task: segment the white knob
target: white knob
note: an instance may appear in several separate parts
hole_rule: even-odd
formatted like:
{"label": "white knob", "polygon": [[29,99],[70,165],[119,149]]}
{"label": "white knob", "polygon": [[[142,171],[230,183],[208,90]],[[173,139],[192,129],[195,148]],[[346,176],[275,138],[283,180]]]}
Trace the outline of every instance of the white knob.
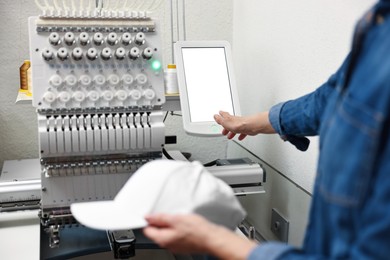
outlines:
{"label": "white knob", "polygon": [[131,42],[131,34],[127,32],[126,32],[122,35],[121,40],[122,44],[125,45],[129,45]]}
{"label": "white knob", "polygon": [[138,84],[142,85],[146,83],[147,81],[147,76],[144,74],[141,73],[137,75],[135,79]]}
{"label": "white knob", "polygon": [[87,52],[87,58],[90,60],[94,60],[98,57],[97,56],[98,53],[96,48],[89,48]]}
{"label": "white knob", "polygon": [[155,98],[155,92],[151,89],[147,89],[143,92],[143,96],[146,98],[144,99],[151,100]]}
{"label": "white knob", "polygon": [[61,60],[66,60],[68,56],[68,52],[66,48],[63,47],[59,49],[57,53],[58,58]]}
{"label": "white knob", "polygon": [[133,100],[139,100],[142,96],[141,92],[139,90],[133,89],[135,90],[132,90],[130,95]]}
{"label": "white knob", "polygon": [[46,60],[48,60],[46,61],[52,60],[54,55],[52,51],[46,48],[44,49],[43,49],[42,53],[42,57]]}
{"label": "white knob", "polygon": [[101,53],[101,56],[103,60],[108,60],[112,57],[111,56],[112,53],[110,48],[107,47],[103,49]]}
{"label": "white knob", "polygon": [[66,85],[71,86],[69,87],[73,87],[77,85],[77,78],[73,75],[69,75],[65,77],[65,81]]}
{"label": "white knob", "polygon": [[90,101],[95,102],[99,99],[99,93],[96,91],[90,91],[87,95]]}
{"label": "white knob", "polygon": [[79,80],[81,84],[81,85],[86,86],[90,86],[92,81],[90,76],[86,75],[81,75]]}
{"label": "white knob", "polygon": [[86,32],[82,32],[81,34],[80,32],[79,39],[80,44],[84,46],[88,44],[89,42],[89,34]]}
{"label": "white knob", "polygon": [[142,32],[138,32],[135,37],[135,43],[139,45],[143,45],[145,42],[145,38],[146,38],[144,33]]}
{"label": "white knob", "polygon": [[134,60],[138,58],[139,56],[140,51],[139,50],[137,47],[133,47],[129,52],[129,58]]}
{"label": "white knob", "polygon": [[112,91],[107,90],[103,92],[103,99],[107,101],[111,101],[114,97],[114,95]]}
{"label": "white knob", "polygon": [[107,43],[110,45],[115,45],[117,42],[118,37],[116,33],[114,32],[112,32],[108,34],[107,39]]}
{"label": "white knob", "polygon": [[72,55],[73,59],[77,61],[82,59],[83,53],[82,49],[79,47],[75,48],[72,52]]}
{"label": "white knob", "polygon": [[65,91],[63,91],[59,93],[58,98],[61,102],[66,103],[71,99],[71,95],[67,92]]}
{"label": "white knob", "polygon": [[122,90],[118,90],[115,94],[115,96],[116,96],[118,100],[123,101],[125,101],[127,99],[128,95],[126,91]]}
{"label": "white knob", "polygon": [[49,42],[53,45],[58,45],[60,42],[60,37],[58,33],[56,32],[52,32],[49,36]]}
{"label": "white knob", "polygon": [[103,34],[99,32],[98,32],[94,34],[93,38],[94,44],[98,46],[102,44],[103,42]]}
{"label": "white knob", "polygon": [[83,102],[85,99],[85,94],[81,91],[77,91],[73,93],[73,99],[77,102]]}
{"label": "white knob", "polygon": [[101,86],[102,86],[106,83],[106,79],[103,75],[99,74],[100,75],[97,75],[94,77],[94,81],[96,85]]}
{"label": "white knob", "polygon": [[64,39],[65,43],[70,46],[73,45],[74,41],[75,43],[75,36],[73,32],[67,32],[66,34],[65,32]]}
{"label": "white knob", "polygon": [[49,92],[45,92],[43,96],[43,100],[47,103],[51,103],[55,101],[56,97],[56,96],[53,92],[47,91]]}
{"label": "white knob", "polygon": [[108,81],[111,86],[115,86],[119,84],[120,80],[119,76],[114,74],[111,74],[110,76],[109,74]]}
{"label": "white knob", "polygon": [[58,75],[55,75],[51,76],[49,80],[50,84],[54,87],[59,87],[61,86],[63,82],[62,78]]}
{"label": "white knob", "polygon": [[123,84],[126,86],[128,86],[132,84],[133,83],[133,79],[132,75],[128,74],[124,74],[122,77]]}
{"label": "white knob", "polygon": [[125,50],[123,47],[118,48],[115,52],[115,55],[118,60],[120,60],[124,59],[126,51]]}
{"label": "white knob", "polygon": [[145,48],[142,54],[143,58],[147,60],[151,59],[153,55],[154,52],[152,48],[148,47],[149,48]]}

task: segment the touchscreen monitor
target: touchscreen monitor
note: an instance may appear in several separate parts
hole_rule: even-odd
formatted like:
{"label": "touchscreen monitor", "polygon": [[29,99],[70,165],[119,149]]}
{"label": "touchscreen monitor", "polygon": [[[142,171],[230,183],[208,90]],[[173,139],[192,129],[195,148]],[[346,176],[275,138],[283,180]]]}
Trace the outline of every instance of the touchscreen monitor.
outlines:
{"label": "touchscreen monitor", "polygon": [[229,43],[225,41],[184,41],[175,43],[175,55],[177,67],[178,81],[184,128],[187,133],[195,135],[206,135],[210,136],[221,135],[222,129],[214,120],[213,116],[222,110],[234,115],[239,115],[239,110],[238,97],[234,79],[231,52]]}

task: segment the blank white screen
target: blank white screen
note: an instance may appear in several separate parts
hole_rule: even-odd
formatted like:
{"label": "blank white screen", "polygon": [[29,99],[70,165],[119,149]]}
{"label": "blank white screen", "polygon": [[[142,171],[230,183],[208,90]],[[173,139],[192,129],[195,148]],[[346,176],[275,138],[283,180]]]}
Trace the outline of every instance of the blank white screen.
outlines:
{"label": "blank white screen", "polygon": [[213,115],[218,113],[221,110],[234,114],[232,98],[225,51],[224,47],[183,47],[182,52],[185,78],[188,96],[191,122],[199,122],[214,121]]}

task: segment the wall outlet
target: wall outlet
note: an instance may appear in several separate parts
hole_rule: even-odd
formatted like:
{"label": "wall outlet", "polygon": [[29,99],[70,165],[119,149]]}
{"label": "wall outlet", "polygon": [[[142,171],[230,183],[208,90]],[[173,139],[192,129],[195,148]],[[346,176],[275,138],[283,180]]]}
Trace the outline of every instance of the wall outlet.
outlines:
{"label": "wall outlet", "polygon": [[271,223],[271,230],[280,241],[287,243],[288,241],[289,221],[285,218],[274,208],[272,208]]}

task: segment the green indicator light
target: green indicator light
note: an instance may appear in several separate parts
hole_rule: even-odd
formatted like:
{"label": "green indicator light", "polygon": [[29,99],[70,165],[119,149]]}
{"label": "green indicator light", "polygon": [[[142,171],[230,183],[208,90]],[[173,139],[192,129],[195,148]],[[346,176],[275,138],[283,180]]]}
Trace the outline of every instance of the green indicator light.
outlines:
{"label": "green indicator light", "polygon": [[161,62],[157,60],[154,60],[151,65],[152,69],[155,70],[160,70],[161,68]]}

